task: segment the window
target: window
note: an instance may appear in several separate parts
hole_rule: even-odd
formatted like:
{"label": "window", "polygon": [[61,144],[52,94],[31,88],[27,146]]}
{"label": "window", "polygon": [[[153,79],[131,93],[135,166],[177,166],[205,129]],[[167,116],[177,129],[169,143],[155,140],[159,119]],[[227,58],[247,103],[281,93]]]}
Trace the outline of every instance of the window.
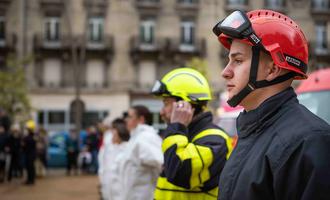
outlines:
{"label": "window", "polygon": [[104,72],[105,74],[104,67],[105,69],[104,64],[102,60],[90,59],[91,60],[87,61],[86,72],[86,78],[87,86],[91,88],[101,88],[103,85],[105,80],[104,77]]}
{"label": "window", "polygon": [[87,128],[94,125],[94,126],[103,119],[107,116],[108,112],[103,110],[92,110],[88,111],[87,110],[84,114],[83,112],[83,120],[82,124],[83,128]]}
{"label": "window", "polygon": [[90,19],[89,17],[88,28],[88,40],[93,43],[99,43],[103,41],[103,36],[104,22],[104,18],[102,17],[91,17]]}
{"label": "window", "polygon": [[43,81],[46,87],[59,87],[61,83],[62,79],[62,64],[60,59],[52,58],[48,58],[43,61],[44,62],[43,75]]}
{"label": "window", "polygon": [[247,0],[228,0],[228,4],[233,5],[247,5]]}
{"label": "window", "polygon": [[60,38],[60,18],[58,17],[46,17],[45,24],[45,40],[49,42],[58,42]]}
{"label": "window", "polygon": [[195,27],[195,23],[192,21],[182,21],[181,24],[181,44],[186,45],[193,45],[194,41]]}
{"label": "window", "polygon": [[329,7],[329,0],[313,0],[312,2],[312,6],[314,9],[318,9],[322,10],[330,8]]}
{"label": "window", "polygon": [[179,3],[186,4],[192,4],[197,3],[197,0],[178,0]]}
{"label": "window", "polygon": [[4,45],[5,41],[5,20],[3,16],[0,16],[0,45]]}
{"label": "window", "polygon": [[65,112],[63,111],[49,111],[48,116],[49,114],[48,118],[49,116],[49,124],[64,124],[65,120]]}
{"label": "window", "polygon": [[153,44],[154,42],[154,33],[155,23],[154,19],[150,19],[151,18],[147,19],[143,19],[141,22],[140,27],[140,40],[142,44]]}
{"label": "window", "polygon": [[42,124],[46,123],[44,122],[44,118],[45,114],[44,116],[44,111],[39,111],[38,114],[38,124],[44,125]]}
{"label": "window", "polygon": [[284,0],[266,0],[265,5],[266,3],[266,7],[271,8],[282,8],[284,5]]}
{"label": "window", "polygon": [[86,128],[93,125],[97,124],[98,121],[102,119],[101,117],[100,119],[99,112],[97,111],[88,111],[83,114],[83,128]]}
{"label": "window", "polygon": [[[106,110],[88,110],[83,113],[82,114],[82,128],[86,128],[93,125],[94,125],[98,124],[96,123],[104,119],[108,115],[108,111]],[[73,126],[75,122],[75,116],[71,115],[70,116],[70,122]]]}
{"label": "window", "polygon": [[322,22],[318,21],[320,22],[316,22],[315,26],[316,36],[316,51],[323,51],[327,50],[327,26],[326,22]]}
{"label": "window", "polygon": [[153,3],[157,3],[161,0],[136,0],[139,2],[148,2],[146,3],[150,2]]}

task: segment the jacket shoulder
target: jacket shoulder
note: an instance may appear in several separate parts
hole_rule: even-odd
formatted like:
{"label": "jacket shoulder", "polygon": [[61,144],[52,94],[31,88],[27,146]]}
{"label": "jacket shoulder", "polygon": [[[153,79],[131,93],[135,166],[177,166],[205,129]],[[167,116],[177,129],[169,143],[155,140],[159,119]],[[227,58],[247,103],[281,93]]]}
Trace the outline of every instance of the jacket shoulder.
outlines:
{"label": "jacket shoulder", "polygon": [[280,167],[282,163],[289,159],[289,157],[304,143],[311,145],[309,142],[305,142],[317,138],[321,138],[325,136],[325,135],[330,136],[330,126],[324,121],[315,115],[302,105],[298,104],[295,104],[290,107],[285,108],[279,112],[279,117],[270,128],[275,131],[274,140],[271,145],[267,154],[271,159],[272,163],[271,163],[274,168]]}
{"label": "jacket shoulder", "polygon": [[308,110],[307,108],[300,104],[293,104],[292,106],[284,109],[282,113],[279,113],[280,115],[279,119],[274,123],[274,127],[275,127],[279,137],[288,141],[293,141],[301,139],[308,137],[312,134],[318,134],[322,132],[330,132],[330,128],[329,124]]}

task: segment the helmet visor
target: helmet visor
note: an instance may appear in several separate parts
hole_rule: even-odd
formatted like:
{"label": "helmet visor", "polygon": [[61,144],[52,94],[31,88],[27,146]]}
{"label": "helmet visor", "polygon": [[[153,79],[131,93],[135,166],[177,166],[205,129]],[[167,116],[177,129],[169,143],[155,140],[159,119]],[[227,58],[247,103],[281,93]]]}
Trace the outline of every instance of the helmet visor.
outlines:
{"label": "helmet visor", "polygon": [[167,89],[166,85],[162,82],[158,80],[157,79],[151,91],[151,93],[157,96],[160,96],[166,94],[170,94],[168,90]]}
{"label": "helmet visor", "polygon": [[263,47],[261,43],[261,39],[256,35],[253,29],[250,21],[244,11],[237,10],[228,15],[227,17],[216,24],[213,29],[214,34],[219,37],[222,33],[230,37],[237,39],[247,39],[254,45]]}

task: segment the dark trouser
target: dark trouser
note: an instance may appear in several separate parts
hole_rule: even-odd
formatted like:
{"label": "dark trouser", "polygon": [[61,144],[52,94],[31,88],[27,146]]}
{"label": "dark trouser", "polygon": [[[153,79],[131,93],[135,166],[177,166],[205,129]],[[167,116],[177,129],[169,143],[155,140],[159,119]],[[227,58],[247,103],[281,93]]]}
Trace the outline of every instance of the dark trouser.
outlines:
{"label": "dark trouser", "polygon": [[22,175],[22,168],[19,154],[12,154],[11,156],[11,160],[9,170],[8,177],[8,181],[12,181],[11,180],[13,176],[16,177],[21,177]]}
{"label": "dark trouser", "polygon": [[38,154],[38,158],[44,166],[46,169],[47,165],[47,158],[46,151],[42,152],[39,152]]}
{"label": "dark trouser", "polygon": [[97,173],[98,169],[98,151],[96,150],[92,150],[94,151],[91,151],[92,158],[92,162],[90,168],[90,173],[98,174]]}
{"label": "dark trouser", "polygon": [[77,174],[77,168],[78,168],[77,164],[77,160],[78,152],[67,152],[67,173],[69,174],[72,168],[74,169]]}
{"label": "dark trouser", "polygon": [[0,182],[3,182],[5,179],[5,164],[6,164],[4,160],[0,160]]}
{"label": "dark trouser", "polygon": [[27,178],[26,183],[33,184],[35,180],[35,169],[34,160],[36,160],[32,158],[28,158],[27,157],[26,162]]}

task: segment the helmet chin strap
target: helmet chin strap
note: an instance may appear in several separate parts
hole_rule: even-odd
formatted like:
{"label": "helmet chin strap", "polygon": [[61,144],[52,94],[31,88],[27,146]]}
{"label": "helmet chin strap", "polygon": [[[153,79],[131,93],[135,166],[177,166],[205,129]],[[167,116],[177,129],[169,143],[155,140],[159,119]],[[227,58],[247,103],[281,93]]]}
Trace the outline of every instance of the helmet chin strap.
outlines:
{"label": "helmet chin strap", "polygon": [[266,87],[272,85],[274,85],[287,80],[295,76],[295,72],[290,72],[276,78],[271,81],[264,80],[258,81],[257,80],[257,76],[259,64],[259,60],[261,48],[258,46],[252,46],[252,58],[250,71],[249,80],[248,84],[239,92],[226,102],[232,107],[235,107],[249,94],[256,89]]}

